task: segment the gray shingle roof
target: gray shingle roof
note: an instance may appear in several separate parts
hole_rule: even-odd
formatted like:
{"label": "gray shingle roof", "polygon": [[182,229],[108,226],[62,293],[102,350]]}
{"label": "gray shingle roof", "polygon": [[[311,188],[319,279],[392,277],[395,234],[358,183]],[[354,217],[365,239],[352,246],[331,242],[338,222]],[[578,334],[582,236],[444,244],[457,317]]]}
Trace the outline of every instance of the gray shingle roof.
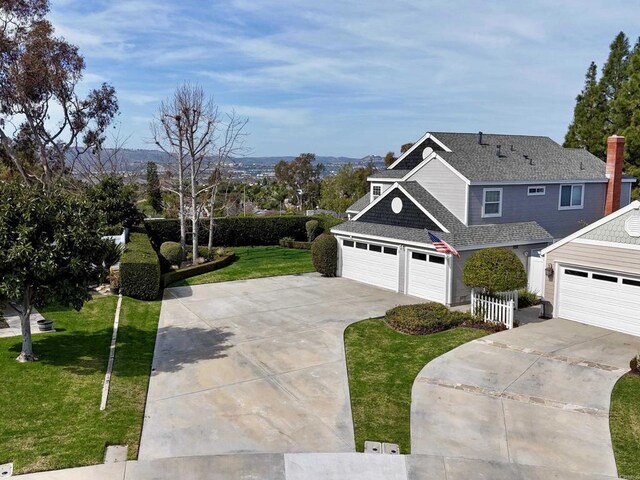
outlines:
{"label": "gray shingle roof", "polygon": [[370,195],[371,194],[367,193],[355,202],[349,207],[348,207],[346,211],[349,212],[359,212],[368,206],[370,202]]}
{"label": "gray shingle roof", "polygon": [[376,172],[369,176],[369,178],[382,178],[399,179],[405,176],[411,170],[399,169],[394,169],[392,170],[387,169],[381,170]]}
{"label": "gray shingle roof", "polygon": [[[486,225],[466,227],[449,233],[439,232],[434,232],[437,236],[456,248],[461,248],[476,246],[526,243],[538,242],[542,243],[551,242],[553,237],[536,222],[522,222],[520,223]],[[332,232],[341,232],[349,234],[356,234],[371,235],[385,238],[425,244],[431,243],[423,229],[419,229],[378,224],[355,221],[348,221],[332,229]]]}
{"label": "gray shingle roof", "polygon": [[[483,134],[482,146],[478,142],[478,133],[462,133],[432,132],[432,135],[445,144],[452,152],[437,152],[443,158],[470,181],[510,181],[597,180],[606,181],[605,172],[605,163],[601,160],[583,149],[564,148],[548,137],[534,136]],[[501,156],[497,157],[497,145],[501,145]]]}

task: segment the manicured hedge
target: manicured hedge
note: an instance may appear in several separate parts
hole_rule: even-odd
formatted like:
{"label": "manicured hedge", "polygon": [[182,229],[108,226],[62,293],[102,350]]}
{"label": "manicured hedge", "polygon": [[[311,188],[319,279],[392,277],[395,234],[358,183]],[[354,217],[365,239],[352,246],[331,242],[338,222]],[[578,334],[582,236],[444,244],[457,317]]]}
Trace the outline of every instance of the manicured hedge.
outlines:
{"label": "manicured hedge", "polygon": [[132,233],[127,247],[120,260],[120,288],[122,294],[134,298],[145,300],[152,300],[158,297],[160,286],[160,263],[157,255],[153,248],[146,234],[138,233]]}
{"label": "manicured hedge", "polygon": [[[295,216],[281,216],[279,217],[227,217],[215,219],[214,226],[213,245],[218,246],[243,246],[266,245],[278,245],[280,239],[284,237],[291,237],[298,241],[307,241],[306,223],[310,220],[317,219],[320,225],[319,230],[326,231],[342,221],[331,217],[321,216],[317,217]],[[158,250],[161,244],[167,241],[179,241],[180,235],[179,219],[150,219],[145,221],[146,228],[154,248]],[[209,219],[202,219],[199,225],[199,242],[206,244],[208,240]]]}
{"label": "manicured hedge", "polygon": [[216,260],[194,266],[182,268],[178,270],[165,273],[162,277],[161,283],[163,287],[168,286],[173,283],[187,278],[216,270],[227,266],[233,262],[235,258],[235,253],[231,252]]}
{"label": "manicured hedge", "polygon": [[316,269],[316,271],[327,277],[335,277],[337,273],[337,266],[338,250],[337,241],[334,236],[328,233],[322,233],[312,244],[311,252],[313,264]]}

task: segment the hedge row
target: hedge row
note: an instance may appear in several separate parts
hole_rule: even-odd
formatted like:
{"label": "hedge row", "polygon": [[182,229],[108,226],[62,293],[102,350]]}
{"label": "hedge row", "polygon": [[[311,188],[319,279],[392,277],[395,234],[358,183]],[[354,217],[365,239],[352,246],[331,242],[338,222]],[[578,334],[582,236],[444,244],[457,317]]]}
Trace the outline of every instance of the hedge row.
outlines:
{"label": "hedge row", "polygon": [[225,255],[216,260],[198,265],[187,267],[177,270],[168,272],[162,275],[161,284],[164,288],[175,282],[197,275],[210,272],[224,267],[232,263],[235,257],[235,253],[232,252]]}
{"label": "hedge row", "polygon": [[[326,216],[311,217],[301,216],[281,216],[279,217],[230,217],[218,218],[214,220],[213,235],[213,245],[218,246],[242,246],[265,245],[278,245],[280,239],[284,237],[291,237],[298,241],[307,241],[306,224],[311,219],[318,220],[321,230],[325,231],[342,222],[341,220]],[[145,221],[145,226],[154,248],[158,250],[165,241],[180,241],[180,227],[178,219],[150,219]],[[201,244],[206,244],[208,240],[209,219],[204,219],[199,222],[198,236]],[[187,228],[191,228],[190,221]]]}
{"label": "hedge row", "polygon": [[151,244],[146,234],[140,233],[131,233],[127,247],[120,260],[120,288],[122,294],[134,298],[145,300],[153,300],[157,298],[160,290],[160,265],[158,257]]}

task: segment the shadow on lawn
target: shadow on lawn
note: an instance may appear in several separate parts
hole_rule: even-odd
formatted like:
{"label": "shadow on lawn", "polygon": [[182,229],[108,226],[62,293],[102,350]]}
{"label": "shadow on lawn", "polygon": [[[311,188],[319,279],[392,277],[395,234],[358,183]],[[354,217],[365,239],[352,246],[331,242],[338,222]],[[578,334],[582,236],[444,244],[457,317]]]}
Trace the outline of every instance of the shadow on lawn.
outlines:
{"label": "shadow on lawn", "polygon": [[[154,334],[131,325],[121,325],[118,332],[116,352],[113,375],[125,377],[148,376],[152,367],[154,344],[159,357],[153,362],[153,372],[173,372],[181,370],[184,365],[210,359],[222,358],[226,356],[225,352],[230,346],[227,341],[234,333],[217,328],[207,329],[192,327],[163,327],[158,330],[157,342]],[[55,332],[33,337],[34,352],[43,366],[60,367],[71,373],[78,375],[89,375],[106,372],[112,333],[111,327],[92,332],[73,331],[69,332]],[[22,349],[19,341],[8,349],[17,356]]]}

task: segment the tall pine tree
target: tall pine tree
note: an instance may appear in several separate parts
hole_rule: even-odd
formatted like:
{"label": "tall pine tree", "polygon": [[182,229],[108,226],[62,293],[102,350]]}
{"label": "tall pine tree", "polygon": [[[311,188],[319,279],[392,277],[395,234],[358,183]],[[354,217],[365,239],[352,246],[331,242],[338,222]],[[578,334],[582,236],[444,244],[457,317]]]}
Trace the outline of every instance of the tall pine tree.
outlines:
{"label": "tall pine tree", "polygon": [[617,97],[623,83],[626,79],[629,73],[627,67],[630,50],[629,42],[624,32],[620,32],[610,45],[610,52],[607,60],[602,69],[602,76],[599,82],[600,89],[604,98],[606,114],[605,125],[605,137],[618,133],[626,124],[621,125],[615,122],[612,110],[612,103]]}
{"label": "tall pine tree", "polygon": [[163,207],[162,196],[159,179],[157,171],[157,165],[151,161],[147,163],[147,172],[146,179],[147,183],[146,188],[146,198],[152,208],[158,213],[162,211]]}
{"label": "tall pine tree", "polygon": [[[625,170],[636,177],[640,177],[640,38],[629,56],[626,72],[626,78],[622,84],[612,104],[612,112],[613,122],[619,129],[617,133],[625,136],[625,160],[627,165]],[[634,191],[634,198],[640,197],[640,192],[637,186]]]}
{"label": "tall pine tree", "polygon": [[597,80],[597,65],[592,61],[587,71],[585,78],[585,85],[582,91],[576,98],[573,121],[570,125],[564,141],[564,146],[571,148],[585,148],[594,155],[604,158],[605,152],[605,140],[606,102],[601,87]]}

